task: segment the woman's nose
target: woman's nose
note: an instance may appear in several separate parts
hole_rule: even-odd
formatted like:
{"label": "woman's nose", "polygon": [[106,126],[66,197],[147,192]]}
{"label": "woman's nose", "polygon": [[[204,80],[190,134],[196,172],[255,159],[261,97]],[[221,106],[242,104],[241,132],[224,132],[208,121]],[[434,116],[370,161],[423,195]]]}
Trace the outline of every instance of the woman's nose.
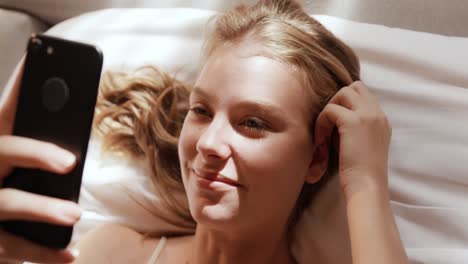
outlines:
{"label": "woman's nose", "polygon": [[205,128],[197,142],[197,151],[207,158],[213,158],[221,160],[227,159],[231,154],[231,150],[229,142],[230,127],[229,122],[222,120],[220,117],[219,119],[215,119]]}

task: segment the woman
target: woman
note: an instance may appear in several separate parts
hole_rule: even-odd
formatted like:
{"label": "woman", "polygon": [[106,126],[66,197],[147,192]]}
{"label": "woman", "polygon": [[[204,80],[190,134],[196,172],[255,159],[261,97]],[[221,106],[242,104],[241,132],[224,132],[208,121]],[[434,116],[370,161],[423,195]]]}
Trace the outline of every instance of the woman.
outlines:
{"label": "woman", "polygon": [[[74,263],[296,263],[289,250],[290,232],[303,209],[313,197],[320,185],[338,169],[342,190],[345,197],[352,249],[353,263],[403,263],[407,261],[390,208],[387,187],[387,160],[391,129],[375,98],[359,80],[359,64],[353,51],[311,18],[293,1],[267,0],[250,7],[239,7],[216,17],[213,32],[208,36],[203,66],[193,88],[185,86],[163,73],[156,72],[152,78],[128,76],[109,76],[104,81],[96,124],[114,151],[124,151],[131,158],[147,158],[153,173],[153,179],[169,210],[179,217],[180,222],[196,224],[195,234],[191,236],[167,237],[148,237],[122,226],[108,225],[90,232],[76,245],[81,254]],[[185,189],[187,201],[176,200],[173,192]],[[114,89],[117,83],[121,89]]]}

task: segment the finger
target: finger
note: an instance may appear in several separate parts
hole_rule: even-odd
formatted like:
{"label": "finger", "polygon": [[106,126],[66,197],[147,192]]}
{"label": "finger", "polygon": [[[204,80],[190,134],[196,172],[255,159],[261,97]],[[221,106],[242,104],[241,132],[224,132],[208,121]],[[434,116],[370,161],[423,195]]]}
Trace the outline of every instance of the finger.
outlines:
{"label": "finger", "polygon": [[374,96],[372,93],[365,84],[361,81],[354,81],[349,87],[357,93],[362,96],[366,98],[374,98]]}
{"label": "finger", "polygon": [[0,189],[0,221],[5,220],[25,220],[34,221],[67,226],[71,226],[79,220],[81,216],[81,210],[77,204],[73,202],[35,194],[11,188]]}
{"label": "finger", "polygon": [[11,134],[13,126],[13,121],[15,117],[17,105],[17,101],[19,93],[20,88],[21,80],[23,73],[25,56],[23,56],[15,69],[10,80],[6,86],[4,90],[0,99],[0,135],[5,134]]}
{"label": "finger", "polygon": [[340,105],[353,111],[357,109],[361,103],[362,99],[361,97],[355,90],[348,86],[343,88],[335,94],[329,102],[330,103]]}
{"label": "finger", "polygon": [[72,153],[53,144],[32,139],[14,136],[0,136],[0,171],[8,167],[36,168],[61,174],[65,174],[72,170],[76,162],[76,158]]}
{"label": "finger", "polygon": [[353,83],[350,87],[364,99],[361,109],[360,108],[362,114],[365,114],[381,112],[381,108],[377,98],[364,83],[358,81]]}
{"label": "finger", "polygon": [[0,254],[1,257],[13,260],[22,261],[27,261],[37,263],[68,263],[72,262],[75,258],[74,256],[75,254],[68,250],[55,250],[37,245],[27,240],[20,237],[15,236],[4,231],[0,230],[0,242],[2,250]]}
{"label": "finger", "polygon": [[344,124],[345,120],[352,118],[352,111],[342,106],[332,103],[328,103],[322,111],[317,118],[315,130],[315,135],[316,143],[319,144],[323,143],[326,140],[331,140],[332,130],[333,132],[334,127],[340,127]]}

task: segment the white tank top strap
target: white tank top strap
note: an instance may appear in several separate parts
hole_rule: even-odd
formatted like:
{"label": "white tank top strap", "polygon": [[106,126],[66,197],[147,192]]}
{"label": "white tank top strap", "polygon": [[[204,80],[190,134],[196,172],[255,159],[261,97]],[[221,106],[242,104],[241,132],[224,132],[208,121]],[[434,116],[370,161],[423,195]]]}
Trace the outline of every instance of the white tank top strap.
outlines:
{"label": "white tank top strap", "polygon": [[151,257],[147,263],[148,264],[156,264],[159,257],[166,243],[167,239],[167,238],[163,236],[160,240],[156,248]]}

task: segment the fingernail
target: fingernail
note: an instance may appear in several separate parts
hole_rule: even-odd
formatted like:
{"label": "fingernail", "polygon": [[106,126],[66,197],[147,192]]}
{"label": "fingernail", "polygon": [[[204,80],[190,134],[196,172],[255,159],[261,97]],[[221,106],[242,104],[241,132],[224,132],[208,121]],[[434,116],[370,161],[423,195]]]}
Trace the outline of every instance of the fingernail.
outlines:
{"label": "fingernail", "polygon": [[70,202],[62,205],[60,205],[58,209],[60,218],[67,223],[73,224],[74,223],[80,219],[81,215],[81,211],[80,207],[75,204]]}
{"label": "fingernail", "polygon": [[78,249],[74,249],[74,248],[72,249],[66,249],[62,251],[64,258],[64,260],[63,261],[67,263],[74,263],[74,262],[79,255],[80,253]]}
{"label": "fingernail", "polygon": [[76,162],[76,158],[75,155],[67,151],[63,150],[60,150],[62,151],[56,153],[58,157],[57,158],[57,165],[59,166],[58,170],[64,172],[69,172],[74,166]]}
{"label": "fingernail", "polygon": [[61,159],[62,164],[65,168],[69,168],[69,167],[74,165],[76,161],[76,156],[69,152],[64,152],[64,153]]}
{"label": "fingernail", "polygon": [[70,250],[71,255],[75,258],[77,258],[80,254],[79,250],[75,248],[74,248]]}

